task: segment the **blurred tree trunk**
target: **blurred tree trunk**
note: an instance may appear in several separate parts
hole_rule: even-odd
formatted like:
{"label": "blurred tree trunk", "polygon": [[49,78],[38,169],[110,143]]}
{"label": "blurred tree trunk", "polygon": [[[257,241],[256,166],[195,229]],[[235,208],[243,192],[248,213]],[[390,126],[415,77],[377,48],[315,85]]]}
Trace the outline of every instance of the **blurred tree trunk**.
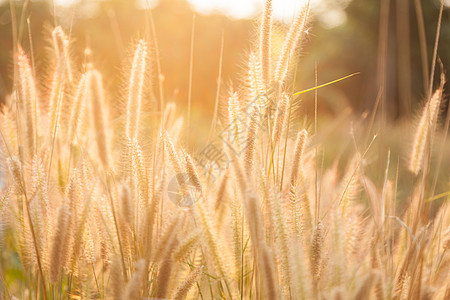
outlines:
{"label": "blurred tree trunk", "polygon": [[382,123],[385,123],[387,115],[387,105],[386,101],[387,89],[387,80],[386,82],[387,72],[388,45],[389,29],[389,22],[390,4],[390,0],[381,0],[380,5],[378,41],[377,66],[377,86],[380,99],[380,108]]}
{"label": "blurred tree trunk", "polygon": [[411,113],[411,83],[410,44],[410,38],[409,5],[409,0],[396,0],[396,18],[397,40],[397,63],[398,69],[397,73],[398,83],[399,107],[400,105],[399,114],[400,117],[409,117]]}

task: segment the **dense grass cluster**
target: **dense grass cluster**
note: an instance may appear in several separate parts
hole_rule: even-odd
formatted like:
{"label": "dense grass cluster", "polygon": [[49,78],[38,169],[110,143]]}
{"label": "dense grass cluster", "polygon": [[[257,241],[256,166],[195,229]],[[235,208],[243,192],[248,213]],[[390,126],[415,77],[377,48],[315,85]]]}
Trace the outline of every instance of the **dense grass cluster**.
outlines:
{"label": "dense grass cluster", "polygon": [[[309,10],[308,5],[299,13],[286,34],[282,47],[272,47],[272,2],[267,0],[258,41],[249,53],[244,76],[216,109],[209,142],[205,149],[215,148],[215,157],[183,149],[183,118],[177,113],[175,103],[164,103],[162,92],[156,97],[150,89],[152,79],[163,80],[162,76],[151,76],[153,41],[140,40],[135,46],[124,83],[124,93],[118,101],[109,99],[101,72],[95,68],[88,50],[83,67],[73,67],[68,36],[60,27],[53,29],[48,77],[36,74],[31,57],[18,45],[14,57],[14,91],[0,116],[1,138],[1,161],[4,166],[0,198],[1,299],[144,299],[149,298],[186,299],[449,299],[450,235],[450,214],[447,203],[437,201],[430,181],[433,140],[436,135],[444,81],[426,103],[416,129],[408,164],[397,165],[397,174],[390,172],[391,157],[378,156],[376,161],[368,163],[365,156],[377,137],[369,137],[367,143],[354,141],[354,152],[345,155],[349,160],[341,164],[337,154],[331,166],[323,165],[318,156],[319,143],[313,130],[292,123],[292,115],[300,100],[292,94],[290,66],[295,59],[306,30]],[[398,168],[408,168],[414,178],[413,192],[398,191]],[[382,174],[372,172],[373,165],[386,165]]]}

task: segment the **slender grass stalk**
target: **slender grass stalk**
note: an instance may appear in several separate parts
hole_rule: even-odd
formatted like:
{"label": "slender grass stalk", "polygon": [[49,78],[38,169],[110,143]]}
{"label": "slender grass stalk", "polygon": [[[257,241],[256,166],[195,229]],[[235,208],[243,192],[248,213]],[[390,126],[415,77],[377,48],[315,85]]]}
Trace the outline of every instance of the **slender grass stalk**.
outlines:
{"label": "slender grass stalk", "polygon": [[13,157],[9,159],[9,168],[12,175],[15,180],[15,182],[20,188],[25,198],[25,204],[28,220],[33,241],[34,248],[36,255],[37,262],[42,284],[44,295],[44,299],[47,299],[47,290],[46,281],[44,275],[43,268],[41,260],[41,254],[39,250],[38,243],[35,232],[30,212],[30,208],[29,201],[23,182],[23,175],[21,169],[20,164],[17,159]]}
{"label": "slender grass stalk", "polygon": [[127,102],[126,135],[129,139],[134,139],[138,137],[139,124],[140,122],[141,105],[143,94],[144,83],[146,67],[147,53],[147,47],[146,43],[142,40],[140,40],[135,51],[131,68],[128,90]]}
{"label": "slender grass stalk", "polygon": [[194,283],[198,281],[202,274],[203,268],[204,267],[197,267],[197,268],[190,272],[188,276],[178,287],[173,297],[174,300],[180,300],[185,299],[188,293],[194,284]]}
{"label": "slender grass stalk", "polygon": [[[105,169],[108,170],[111,166],[111,155],[108,127],[108,114],[107,107],[105,100],[102,78],[101,74],[96,69],[89,71],[89,96],[92,107],[92,114],[91,119],[93,123],[96,134],[96,139],[99,157]],[[139,118],[137,113],[136,117]]]}
{"label": "slender grass stalk", "polygon": [[245,156],[244,161],[244,167],[246,171],[246,175],[250,178],[252,174],[252,170],[253,166],[256,147],[257,131],[258,123],[258,112],[255,108],[252,113],[250,117],[250,122],[247,134],[246,141],[245,151],[244,156]]}
{"label": "slender grass stalk", "polygon": [[27,150],[29,157],[33,157],[36,152],[37,144],[38,128],[37,124],[38,124],[37,116],[39,115],[37,104],[36,102],[37,96],[33,73],[30,66],[28,59],[21,47],[18,47],[17,62],[18,66],[17,67],[18,79],[19,86],[18,88],[19,100],[23,108],[25,116],[24,120],[25,122],[26,138],[25,143],[27,146]]}
{"label": "slender grass stalk", "polygon": [[272,82],[274,82],[278,85],[283,86],[288,73],[289,62],[293,57],[298,45],[302,44],[302,39],[304,38],[309,12],[309,0],[308,2],[297,16],[291,26],[288,32],[284,41],[282,49],[281,54],[277,62],[275,70],[273,75]]}
{"label": "slender grass stalk", "polygon": [[190,56],[189,77],[189,81],[188,102],[187,121],[188,135],[190,131],[189,129],[190,125],[191,109],[192,89],[193,73],[193,66],[194,58],[193,60],[194,50],[194,46],[195,26],[195,15],[194,13],[192,20],[191,43],[190,41]]}
{"label": "slender grass stalk", "polygon": [[84,111],[87,95],[88,97],[88,85],[89,79],[87,78],[89,74],[83,74],[77,86],[76,92],[72,102],[72,107],[69,124],[70,124],[69,129],[68,136],[70,144],[74,144],[77,137],[80,137],[80,129],[82,121],[84,117]]}
{"label": "slender grass stalk", "polygon": [[63,205],[59,209],[58,216],[58,220],[56,224],[56,228],[52,243],[52,247],[50,257],[51,257],[49,277],[49,281],[53,283],[57,283],[60,279],[63,262],[63,255],[66,253],[60,250],[67,250],[64,244],[65,240],[64,236],[70,234],[67,232],[69,221],[69,211],[67,207]]}
{"label": "slender grass stalk", "polygon": [[260,35],[259,46],[259,56],[261,61],[262,71],[262,76],[265,84],[269,84],[270,77],[271,73],[271,59],[270,61],[271,55],[271,45],[272,23],[272,0],[266,0],[264,8],[263,19],[261,23]]}
{"label": "slender grass stalk", "polygon": [[408,167],[411,172],[416,175],[419,173],[422,168],[425,155],[425,151],[427,143],[431,137],[431,131],[435,126],[437,120],[440,104],[442,96],[442,90],[440,87],[433,95],[430,100],[426,105],[423,110],[416,132],[409,161],[409,165]]}

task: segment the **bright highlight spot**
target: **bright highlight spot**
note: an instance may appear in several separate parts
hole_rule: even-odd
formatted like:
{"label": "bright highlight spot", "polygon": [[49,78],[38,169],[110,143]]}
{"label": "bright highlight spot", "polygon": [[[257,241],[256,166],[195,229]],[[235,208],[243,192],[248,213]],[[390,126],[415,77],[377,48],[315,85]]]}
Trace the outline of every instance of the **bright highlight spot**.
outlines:
{"label": "bright highlight spot", "polygon": [[[207,14],[215,12],[219,12],[234,18],[250,18],[255,16],[263,10],[265,0],[189,0],[194,9],[201,13]],[[279,0],[277,1],[273,1],[273,16],[277,19],[289,22],[292,19],[302,6],[306,4],[308,0]],[[319,2],[322,0],[311,0],[311,5]]]}
{"label": "bright highlight spot", "polygon": [[[187,0],[194,10],[201,14],[223,14],[229,17],[238,19],[247,18],[253,18],[257,16],[263,11],[265,0]],[[346,19],[346,15],[343,8],[348,4],[349,0],[337,0],[335,3],[331,4],[322,0],[310,0],[311,8],[313,12],[324,25],[329,28],[341,25]],[[308,0],[273,0],[273,15],[275,19],[283,22],[290,23],[303,6],[307,4]],[[135,0],[136,6],[141,9],[151,9],[157,6],[159,2],[164,0]],[[81,0],[54,0],[56,5],[61,6],[72,6]],[[96,3],[101,2],[101,0],[93,0],[87,3],[95,6]],[[445,0],[445,2],[450,4],[450,0]]]}

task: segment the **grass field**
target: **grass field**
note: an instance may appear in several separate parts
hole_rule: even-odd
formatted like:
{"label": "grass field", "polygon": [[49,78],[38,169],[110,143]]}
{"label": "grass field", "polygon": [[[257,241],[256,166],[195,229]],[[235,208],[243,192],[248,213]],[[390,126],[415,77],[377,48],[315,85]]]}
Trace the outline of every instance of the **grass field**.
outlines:
{"label": "grass field", "polygon": [[[447,202],[450,196],[449,115],[440,113],[446,102],[444,69],[440,78],[430,78],[439,88],[430,90],[414,119],[394,125],[384,120],[377,101],[372,111],[359,115],[347,108],[334,118],[322,116],[315,96],[313,114],[302,114],[303,96],[316,94],[329,85],[352,79],[356,74],[344,74],[334,82],[320,83],[308,90],[300,90],[292,84],[295,74],[291,67],[297,60],[308,27],[309,5],[300,11],[280,41],[272,40],[272,2],[266,2],[257,37],[233,86],[222,86],[210,115],[201,127],[192,126],[190,97],[186,111],[163,96],[164,71],[158,62],[157,42],[153,36],[131,42],[129,57],[122,71],[123,85],[121,95],[110,94],[105,84],[109,75],[96,68],[95,52],[84,50],[82,65],[74,62],[70,34],[58,26],[51,30],[47,60],[37,61],[16,42],[14,49],[13,92],[5,101],[0,116],[1,148],[0,209],[0,299],[415,299],[450,299],[450,212]],[[48,65],[46,73],[36,72],[35,63]],[[434,51],[432,70],[440,68]]]}

